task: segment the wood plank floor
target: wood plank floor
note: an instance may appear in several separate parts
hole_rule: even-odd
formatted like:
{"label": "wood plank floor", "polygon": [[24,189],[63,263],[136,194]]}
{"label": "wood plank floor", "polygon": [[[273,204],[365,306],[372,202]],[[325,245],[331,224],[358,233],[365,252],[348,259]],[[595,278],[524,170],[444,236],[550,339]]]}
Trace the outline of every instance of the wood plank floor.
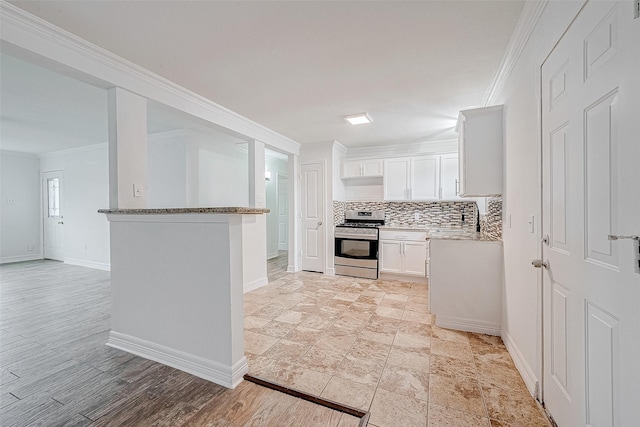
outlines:
{"label": "wood plank floor", "polygon": [[222,426],[229,427],[249,425],[296,426],[357,426],[359,419],[245,381],[233,391],[172,368],[105,346],[110,326],[110,298],[109,273],[50,261],[34,261],[0,266],[0,426]]}

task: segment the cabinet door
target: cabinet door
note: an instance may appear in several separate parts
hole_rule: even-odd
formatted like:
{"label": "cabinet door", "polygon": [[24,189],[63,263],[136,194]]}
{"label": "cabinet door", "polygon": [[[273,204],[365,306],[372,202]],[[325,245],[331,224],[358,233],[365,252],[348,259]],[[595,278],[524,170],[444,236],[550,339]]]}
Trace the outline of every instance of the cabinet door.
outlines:
{"label": "cabinet door", "polygon": [[431,200],[438,199],[439,193],[439,162],[438,156],[425,156],[423,157],[415,157],[411,158],[411,173],[410,200]]}
{"label": "cabinet door", "polygon": [[502,105],[468,110],[460,111],[459,136],[460,180],[459,195],[466,197],[496,195],[502,193],[503,177],[503,126],[502,122],[503,108]]}
{"label": "cabinet door", "polygon": [[402,261],[401,248],[402,242],[398,241],[380,241],[379,256],[379,271],[383,272],[398,273],[402,272]]}
{"label": "cabinet door", "polygon": [[383,160],[365,160],[361,162],[362,172],[362,176],[372,176],[370,177],[377,176],[383,176]]}
{"label": "cabinet door", "polygon": [[403,244],[403,273],[408,275],[425,277],[426,272],[426,267],[427,247],[426,242],[422,242],[404,241]]}
{"label": "cabinet door", "polygon": [[465,135],[464,120],[464,116],[460,115],[460,122],[457,129],[459,133],[458,142],[458,180],[458,194],[462,195],[466,193],[466,188],[465,184],[466,178],[466,169],[465,165],[466,153],[465,147],[466,145],[464,141]]}
{"label": "cabinet door", "polygon": [[346,178],[357,177],[361,176],[361,161],[344,161],[342,171],[342,178]]}
{"label": "cabinet door", "polygon": [[400,159],[390,159],[384,161],[384,174],[383,178],[384,188],[384,199],[388,201],[401,201],[408,200],[409,185],[410,159],[406,158]]}
{"label": "cabinet door", "polygon": [[440,199],[447,199],[458,198],[457,188],[458,184],[458,156],[454,154],[449,155],[442,155],[440,163]]}

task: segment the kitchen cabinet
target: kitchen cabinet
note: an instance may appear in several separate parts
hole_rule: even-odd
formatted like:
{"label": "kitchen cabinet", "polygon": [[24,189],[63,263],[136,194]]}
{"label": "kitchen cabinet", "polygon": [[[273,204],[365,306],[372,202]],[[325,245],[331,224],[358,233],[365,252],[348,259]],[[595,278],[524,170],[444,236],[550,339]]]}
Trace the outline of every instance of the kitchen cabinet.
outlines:
{"label": "kitchen cabinet", "polygon": [[458,165],[459,159],[457,154],[440,155],[440,173],[439,196],[440,199],[455,199],[459,198],[458,195],[459,166]]}
{"label": "kitchen cabinet", "polygon": [[413,157],[390,159],[384,160],[384,177],[383,181],[384,193],[384,199],[387,201],[434,200],[438,199],[439,181],[439,156],[420,156],[418,157]]}
{"label": "kitchen cabinet", "polygon": [[500,336],[502,316],[502,242],[496,241],[439,239],[431,239],[429,249],[429,285],[431,312],[436,315],[436,325],[445,328]]}
{"label": "kitchen cabinet", "polygon": [[379,269],[380,273],[391,273],[410,276],[426,277],[426,268],[428,245],[426,232],[404,231],[394,231],[380,230]]}
{"label": "kitchen cabinet", "polygon": [[459,135],[458,142],[459,168],[459,195],[463,197],[501,195],[503,187],[503,105],[466,110],[460,112],[456,129]]}
{"label": "kitchen cabinet", "polygon": [[366,160],[347,160],[343,161],[341,178],[346,179],[350,178],[369,177],[383,177],[383,159],[368,159]]}

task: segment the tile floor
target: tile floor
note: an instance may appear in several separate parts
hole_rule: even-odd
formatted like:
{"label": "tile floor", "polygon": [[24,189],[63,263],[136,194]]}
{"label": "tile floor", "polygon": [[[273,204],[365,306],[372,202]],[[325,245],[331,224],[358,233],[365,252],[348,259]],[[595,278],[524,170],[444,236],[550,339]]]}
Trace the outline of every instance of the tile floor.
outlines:
{"label": "tile floor", "polygon": [[250,373],[306,392],[372,412],[369,426],[385,427],[434,426],[550,426],[542,410],[528,392],[501,339],[497,337],[447,330],[436,327],[430,314],[427,285],[401,282],[325,276],[317,273],[303,272],[283,275],[266,286],[245,295],[245,347]]}

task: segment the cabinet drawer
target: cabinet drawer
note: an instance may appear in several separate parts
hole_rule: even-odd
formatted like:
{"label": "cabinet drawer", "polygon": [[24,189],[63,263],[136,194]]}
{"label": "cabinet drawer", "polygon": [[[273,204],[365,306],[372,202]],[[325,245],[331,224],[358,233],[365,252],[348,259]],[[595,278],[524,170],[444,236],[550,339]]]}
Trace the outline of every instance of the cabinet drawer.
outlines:
{"label": "cabinet drawer", "polygon": [[379,237],[380,240],[398,240],[421,241],[426,241],[428,232],[424,231],[410,231],[388,230],[380,230]]}

